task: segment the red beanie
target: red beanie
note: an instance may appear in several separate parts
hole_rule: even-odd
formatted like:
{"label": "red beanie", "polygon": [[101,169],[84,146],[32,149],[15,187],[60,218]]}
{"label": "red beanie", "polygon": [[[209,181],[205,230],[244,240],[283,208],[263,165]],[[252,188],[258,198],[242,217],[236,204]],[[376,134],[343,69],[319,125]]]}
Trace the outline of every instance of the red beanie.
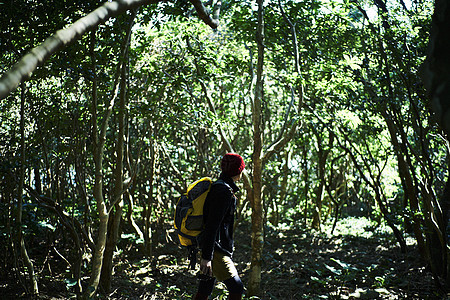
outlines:
{"label": "red beanie", "polygon": [[231,177],[233,177],[240,174],[244,169],[245,168],[245,164],[243,159],[240,155],[233,153],[228,153],[223,156],[221,163],[221,168],[223,173]]}

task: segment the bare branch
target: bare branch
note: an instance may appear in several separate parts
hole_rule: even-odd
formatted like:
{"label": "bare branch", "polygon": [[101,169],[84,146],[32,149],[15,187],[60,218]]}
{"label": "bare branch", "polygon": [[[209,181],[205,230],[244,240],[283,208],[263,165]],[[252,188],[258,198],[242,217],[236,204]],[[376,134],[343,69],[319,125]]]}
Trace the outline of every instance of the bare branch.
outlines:
{"label": "bare branch", "polygon": [[73,237],[76,237],[78,232],[81,233],[90,249],[94,249],[95,245],[94,243],[79,221],[79,220],[72,216],[61,207],[54,199],[41,195],[34,189],[30,186],[25,184],[24,187],[30,196],[37,201],[39,205],[43,207],[51,210],[55,212],[62,224],[69,230]]}
{"label": "bare branch", "polygon": [[268,149],[266,151],[262,157],[263,162],[265,162],[270,156],[276,152],[278,152],[285,147],[286,144],[291,140],[295,133],[300,120],[296,119],[292,125],[289,131],[279,140],[275,143]]}
{"label": "bare branch", "polygon": [[183,186],[180,190],[178,186],[179,185],[174,185],[180,194],[183,194],[187,187],[186,183],[181,172],[179,170],[175,165],[166,148],[164,144],[162,144],[160,145],[164,155],[167,157],[170,166],[174,172],[177,178],[183,183]]}
{"label": "bare branch", "polygon": [[284,123],[279,133],[279,135],[275,141],[269,146],[267,151],[266,152],[263,156],[263,161],[269,157],[275,152],[280,150],[289,140],[288,141],[287,137],[293,138],[292,137],[296,130],[296,128],[298,124],[298,120],[295,120],[292,126],[287,134],[286,133],[286,128],[289,121],[289,115],[292,107],[293,107],[295,100],[294,92],[292,87],[290,87],[291,89],[291,100],[287,109],[285,116]]}
{"label": "bare branch", "polygon": [[[262,156],[263,162],[267,160],[272,154],[280,150],[288,143],[295,133],[300,120],[296,120],[295,119],[288,132],[286,132],[287,128],[288,119],[290,111],[295,101],[294,89],[290,85],[291,93],[291,100],[285,115],[285,118],[283,126],[280,131],[277,139],[273,142]],[[292,44],[294,49],[293,60],[295,72],[300,76],[301,76],[300,64],[299,63],[298,44],[295,26],[291,21],[285,12],[281,4],[281,1],[279,1],[279,7],[282,15],[285,21],[291,29],[292,39]],[[304,97],[303,86],[301,82],[295,87],[298,93],[299,100],[298,101],[298,113],[303,105],[303,99]]]}
{"label": "bare branch", "polygon": [[[208,11],[203,4],[201,0],[189,0],[193,5],[198,13],[199,17],[205,24],[209,25],[212,29],[216,29],[217,28],[219,23],[218,20],[212,18]],[[221,2],[218,2],[218,4],[221,5]],[[219,7],[220,10],[220,6]]]}
{"label": "bare branch", "polygon": [[[216,112],[213,101],[212,100],[210,96],[208,95],[206,86],[202,80],[198,78],[198,80],[201,86],[205,97],[207,101],[211,111],[215,116],[216,114]],[[227,138],[221,126],[218,126],[219,131],[222,141],[224,144],[226,149],[230,152],[234,152],[234,150],[231,144]]]}
{"label": "bare branch", "polygon": [[107,2],[84,17],[78,20],[66,29],[62,29],[58,31],[53,35],[48,38],[41,44],[31,50],[24,56],[8,71],[4,73],[0,80],[0,100],[9,95],[23,80],[29,79],[37,67],[45,63],[48,58],[66,46],[77,40],[84,34],[90,30],[103,23],[110,18],[118,15],[128,10],[146,4],[156,3],[162,0],[117,0],[112,2]]}

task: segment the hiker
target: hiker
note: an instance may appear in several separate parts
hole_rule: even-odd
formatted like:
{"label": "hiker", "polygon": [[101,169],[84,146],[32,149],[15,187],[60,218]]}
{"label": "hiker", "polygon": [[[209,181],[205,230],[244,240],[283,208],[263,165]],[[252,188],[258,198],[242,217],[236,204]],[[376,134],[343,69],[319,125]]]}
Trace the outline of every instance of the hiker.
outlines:
{"label": "hiker", "polygon": [[233,237],[234,215],[236,207],[236,198],[234,194],[239,190],[235,183],[241,178],[245,165],[243,159],[239,154],[229,153],[223,156],[221,163],[221,174],[217,184],[213,184],[209,193],[205,201],[204,210],[204,216],[205,228],[201,236],[200,241],[201,256],[200,267],[201,275],[197,292],[193,299],[201,300],[206,299],[210,296],[213,290],[216,280],[222,281],[227,287],[229,294],[228,299],[242,299],[242,295],[244,291],[244,287],[236,268],[232,260],[233,246],[234,242]]}

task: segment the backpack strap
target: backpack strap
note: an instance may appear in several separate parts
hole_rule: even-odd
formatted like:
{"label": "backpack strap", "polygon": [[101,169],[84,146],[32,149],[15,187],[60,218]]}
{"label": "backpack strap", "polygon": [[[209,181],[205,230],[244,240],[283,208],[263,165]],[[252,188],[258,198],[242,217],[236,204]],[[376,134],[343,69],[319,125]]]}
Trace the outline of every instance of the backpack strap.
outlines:
{"label": "backpack strap", "polygon": [[188,252],[189,266],[188,268],[192,270],[195,270],[196,265],[197,261],[197,254],[199,250],[197,246],[198,245],[191,245],[189,246],[188,247]]}

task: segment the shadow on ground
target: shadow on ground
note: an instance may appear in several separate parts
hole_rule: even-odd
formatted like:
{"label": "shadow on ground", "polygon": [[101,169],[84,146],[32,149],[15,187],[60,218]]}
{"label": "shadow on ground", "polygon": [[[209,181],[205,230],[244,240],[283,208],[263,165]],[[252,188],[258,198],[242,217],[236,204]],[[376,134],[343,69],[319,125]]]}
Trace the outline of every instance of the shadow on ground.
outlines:
{"label": "shadow on ground", "polygon": [[[296,299],[441,299],[434,294],[434,286],[431,276],[424,267],[414,245],[408,245],[408,253],[402,253],[390,234],[373,234],[371,237],[339,234],[331,237],[320,233],[297,229],[293,225],[283,228],[266,227],[262,279],[262,295],[260,299],[277,299],[281,300]],[[121,241],[120,249],[127,249],[115,257],[115,271],[112,294],[100,298],[108,299],[190,299],[195,292],[197,283],[194,272],[187,270],[186,252],[175,243],[175,235],[168,224],[167,235],[161,239],[166,241],[155,248],[153,259],[144,259],[136,252],[137,248],[133,241],[125,239]],[[247,285],[250,272],[251,239],[249,224],[240,224],[235,233],[236,249],[234,258],[243,281]],[[70,287],[61,275],[57,277],[41,276],[39,281],[40,287],[40,299],[62,299],[75,298]],[[18,299],[23,293],[18,283],[4,282],[1,285],[2,299]],[[226,291],[223,285],[217,284],[212,299],[225,299]]]}

